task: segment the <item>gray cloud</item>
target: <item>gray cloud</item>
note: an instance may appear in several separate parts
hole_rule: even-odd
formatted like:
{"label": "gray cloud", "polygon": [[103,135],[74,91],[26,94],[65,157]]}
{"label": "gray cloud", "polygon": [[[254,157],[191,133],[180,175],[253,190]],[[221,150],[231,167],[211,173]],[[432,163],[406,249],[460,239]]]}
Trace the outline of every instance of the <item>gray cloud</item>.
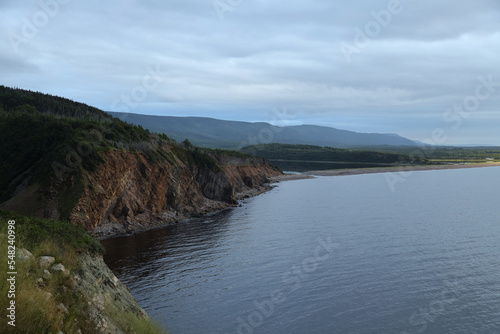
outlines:
{"label": "gray cloud", "polygon": [[[450,129],[452,123],[443,121],[443,116],[451,106],[474,94],[480,78],[492,74],[495,81],[500,82],[499,64],[500,38],[500,3],[495,0],[459,1],[401,0],[398,13],[387,17],[388,1],[369,0],[344,2],[321,0],[270,1],[257,0],[227,1],[222,20],[214,6],[215,1],[173,0],[169,1],[151,0],[98,1],[42,0],[43,7],[39,1],[0,1],[0,72],[2,84],[62,95],[109,111],[123,94],[130,94],[148,75],[147,66],[160,68],[162,81],[130,112],[172,115],[195,115],[254,121],[271,121],[273,108],[286,106],[294,123],[324,124],[357,131],[396,133],[423,141],[435,127],[441,127],[450,133],[448,144],[486,143],[500,145],[500,135],[493,128],[500,120],[497,115],[500,98],[500,86],[466,119],[458,130]],[[341,48],[342,44],[357,47],[348,63]],[[360,31],[371,35],[362,46],[355,43]],[[27,24],[34,25],[37,32],[26,38]],[[383,23],[377,27],[374,15]]]}

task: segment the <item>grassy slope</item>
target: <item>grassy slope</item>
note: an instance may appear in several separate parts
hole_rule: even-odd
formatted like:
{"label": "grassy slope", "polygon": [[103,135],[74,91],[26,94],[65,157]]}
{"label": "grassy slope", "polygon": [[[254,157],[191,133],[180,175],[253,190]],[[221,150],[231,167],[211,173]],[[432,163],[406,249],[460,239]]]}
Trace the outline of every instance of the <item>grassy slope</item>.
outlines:
{"label": "grassy slope", "polygon": [[[43,271],[35,259],[43,255],[56,257],[56,263],[61,263],[72,272],[79,272],[78,254],[83,252],[98,253],[103,251],[101,244],[87,232],[81,228],[66,222],[26,217],[9,212],[0,211],[0,242],[3,254],[7,254],[7,222],[15,219],[16,249],[25,248],[32,252],[34,256],[30,261],[22,261],[17,258],[16,265],[18,273],[16,283],[16,333],[55,333],[60,330],[66,333],[74,333],[78,327],[85,333],[92,333],[92,330],[85,328],[85,323],[89,320],[86,312],[87,300],[71,289],[71,278],[60,274],[53,274],[50,278],[45,280],[45,287],[37,288],[37,279],[43,276]],[[156,325],[133,314],[122,315],[112,314],[113,318],[122,330],[129,333],[133,328],[136,333],[163,333]],[[1,296],[7,296],[7,261],[3,256],[0,265],[0,292]],[[10,333],[12,329],[3,318],[0,324],[0,333]],[[67,315],[59,311],[57,305],[62,303],[70,310]],[[7,299],[3,297],[0,300],[0,309],[7,309]],[[52,298],[47,298],[46,292],[52,293]]]}

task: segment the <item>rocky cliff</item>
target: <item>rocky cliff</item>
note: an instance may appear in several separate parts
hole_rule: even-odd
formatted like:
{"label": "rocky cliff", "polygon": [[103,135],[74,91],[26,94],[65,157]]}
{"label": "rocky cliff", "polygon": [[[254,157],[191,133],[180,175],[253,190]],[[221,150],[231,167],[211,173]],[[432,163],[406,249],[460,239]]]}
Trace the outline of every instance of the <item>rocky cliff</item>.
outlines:
{"label": "rocky cliff", "polygon": [[3,210],[11,210],[44,218],[61,219],[68,219],[73,223],[81,225],[98,237],[103,237],[129,233],[174,222],[181,219],[206,213],[237,204],[238,199],[260,193],[269,188],[268,178],[282,173],[261,158],[240,156],[225,152],[209,151],[202,151],[197,148],[184,148],[178,145],[163,143],[156,143],[155,150],[162,153],[167,159],[152,159],[149,154],[114,149],[99,153],[99,162],[95,168],[80,168],[79,174],[65,174],[63,179],[53,178],[48,182],[19,186],[13,197],[0,206]]}
{"label": "rocky cliff", "polygon": [[230,159],[212,157],[217,163],[217,168],[204,168],[194,164],[187,164],[176,156],[172,162],[152,163],[141,154],[126,152],[112,151],[103,155],[104,162],[93,172],[85,172],[83,176],[84,191],[71,213],[71,221],[84,226],[98,236],[103,236],[127,233],[165,224],[195,215],[202,214],[236,204],[239,198],[261,192],[268,188],[268,178],[282,173],[262,159],[254,158],[250,159],[234,157]]}
{"label": "rocky cliff", "polygon": [[[42,256],[35,256],[29,251],[25,249],[17,249],[17,259],[22,268],[19,279],[20,284],[26,286],[26,291],[30,296],[21,295],[18,299],[18,304],[30,309],[24,311],[30,315],[21,314],[16,326],[18,333],[39,333],[43,332],[88,334],[113,334],[136,333],[136,330],[141,330],[145,333],[159,333],[163,331],[151,322],[145,311],[139,306],[127,287],[123,285],[107,266],[100,254],[84,251],[74,255],[74,262],[71,266],[72,270],[67,269],[64,263],[56,261],[56,257],[46,255]],[[0,329],[5,330],[5,324],[1,324]],[[35,317],[27,321],[28,316]],[[60,254],[52,254],[60,258]],[[8,327],[6,332],[11,332]]]}

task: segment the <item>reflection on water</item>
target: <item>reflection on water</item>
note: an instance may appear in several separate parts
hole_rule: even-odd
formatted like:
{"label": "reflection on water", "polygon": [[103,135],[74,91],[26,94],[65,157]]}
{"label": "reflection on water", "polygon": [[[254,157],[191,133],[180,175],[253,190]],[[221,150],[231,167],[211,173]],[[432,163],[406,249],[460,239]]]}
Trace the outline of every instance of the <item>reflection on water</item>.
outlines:
{"label": "reflection on water", "polygon": [[125,275],[130,279],[144,277],[149,277],[163,268],[167,265],[178,266],[196,266],[202,259],[206,259],[213,255],[211,250],[218,246],[218,239],[223,238],[225,228],[233,212],[229,209],[201,218],[187,219],[181,223],[163,228],[150,230],[131,236],[124,236],[102,241],[106,249],[105,259],[107,263],[112,265],[113,270],[120,276]]}
{"label": "reflection on water", "polygon": [[[418,172],[408,177],[392,192],[383,174],[330,177],[281,183],[271,192],[249,200],[241,207],[229,209],[211,216],[179,223],[175,226],[145,232],[137,235],[102,241],[107,250],[106,262],[153,318],[165,324],[174,333],[394,333],[398,334],[429,333],[500,333],[500,225],[498,215],[498,192],[500,188],[500,168]],[[329,254],[321,247],[322,242],[336,245]]]}

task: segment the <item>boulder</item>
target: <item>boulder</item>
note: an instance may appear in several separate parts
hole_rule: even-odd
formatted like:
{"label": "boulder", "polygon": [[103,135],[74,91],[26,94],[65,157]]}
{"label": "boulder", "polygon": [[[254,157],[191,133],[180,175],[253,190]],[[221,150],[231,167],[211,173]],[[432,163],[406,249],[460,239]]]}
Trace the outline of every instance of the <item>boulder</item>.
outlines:
{"label": "boulder", "polygon": [[18,259],[23,260],[27,260],[33,257],[33,254],[27,250],[23,248],[19,249],[18,248],[16,254]]}
{"label": "boulder", "polygon": [[41,256],[39,260],[40,265],[41,267],[46,269],[47,268],[55,262],[55,258],[50,256]]}
{"label": "boulder", "polygon": [[67,276],[68,274],[69,276],[70,272],[63,264],[59,263],[59,264],[54,265],[49,269],[54,272],[58,272],[62,273]]}

